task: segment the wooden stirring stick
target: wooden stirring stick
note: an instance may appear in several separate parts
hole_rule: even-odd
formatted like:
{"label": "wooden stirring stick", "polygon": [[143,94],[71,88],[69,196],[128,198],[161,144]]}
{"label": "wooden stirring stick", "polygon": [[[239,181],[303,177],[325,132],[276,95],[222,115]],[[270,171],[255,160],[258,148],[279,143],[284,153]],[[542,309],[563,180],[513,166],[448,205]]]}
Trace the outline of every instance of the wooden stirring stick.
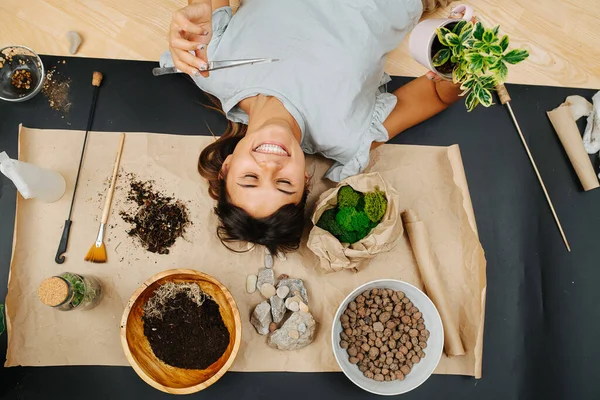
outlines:
{"label": "wooden stirring stick", "polygon": [[516,118],[510,104],[511,99],[504,84],[498,84],[496,88],[501,104],[506,105],[507,107],[524,146],[530,161],[536,174],[549,206],[566,247],[569,252],[571,251],[568,241],[554,207],[533,157]]}

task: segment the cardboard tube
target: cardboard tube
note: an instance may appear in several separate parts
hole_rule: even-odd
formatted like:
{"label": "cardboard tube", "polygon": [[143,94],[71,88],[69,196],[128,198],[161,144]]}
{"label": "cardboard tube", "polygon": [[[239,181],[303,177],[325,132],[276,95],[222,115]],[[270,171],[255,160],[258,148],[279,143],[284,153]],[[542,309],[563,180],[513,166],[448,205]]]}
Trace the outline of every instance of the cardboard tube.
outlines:
{"label": "cardboard tube", "polygon": [[427,294],[432,300],[439,312],[444,328],[444,346],[446,354],[450,356],[466,355],[460,336],[458,322],[453,317],[449,303],[447,300],[447,290],[438,272],[439,262],[431,248],[429,238],[424,223],[420,221],[416,213],[411,210],[407,210],[402,215],[406,231],[410,241]]}
{"label": "cardboard tube", "polygon": [[546,112],[554,128],[585,191],[591,190],[600,186],[599,182],[591,162],[583,144],[582,137],[569,106],[562,105],[552,111]]}

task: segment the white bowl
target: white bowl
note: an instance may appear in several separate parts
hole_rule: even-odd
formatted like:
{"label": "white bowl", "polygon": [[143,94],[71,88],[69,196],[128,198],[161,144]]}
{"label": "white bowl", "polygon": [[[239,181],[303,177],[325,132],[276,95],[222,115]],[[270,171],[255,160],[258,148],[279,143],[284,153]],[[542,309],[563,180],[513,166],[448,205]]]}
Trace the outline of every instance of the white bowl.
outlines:
{"label": "white bowl", "polygon": [[[382,279],[369,282],[357,288],[346,297],[337,310],[332,327],[332,346],[336,360],[344,373],[354,384],[369,392],[379,395],[396,395],[408,392],[416,388],[426,381],[438,365],[443,350],[444,338],[443,326],[438,311],[430,299],[421,291],[412,285],[402,281],[389,279]],[[423,350],[427,356],[418,363],[414,365],[411,371],[403,381],[379,382],[365,377],[356,365],[351,364],[346,350],[339,346],[342,329],[340,317],[351,301],[364,291],[373,288],[384,288],[404,292],[414,305],[422,312],[426,329],[430,331],[430,336],[427,342],[427,348]]]}

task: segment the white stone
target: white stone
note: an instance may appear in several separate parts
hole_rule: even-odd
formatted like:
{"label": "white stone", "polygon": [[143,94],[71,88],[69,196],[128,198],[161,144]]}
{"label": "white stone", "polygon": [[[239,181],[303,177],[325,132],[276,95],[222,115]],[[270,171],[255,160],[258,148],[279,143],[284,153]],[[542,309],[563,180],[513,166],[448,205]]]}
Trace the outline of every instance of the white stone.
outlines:
{"label": "white stone", "polygon": [[281,287],[277,288],[277,296],[281,298],[281,299],[285,299],[289,293],[290,291],[289,287],[285,286],[279,286]]}
{"label": "white stone", "polygon": [[260,268],[258,272],[257,287],[258,291],[265,283],[267,283],[271,285],[275,285],[275,281],[274,272],[272,269],[264,268]]}
{"label": "white stone", "polygon": [[303,282],[301,279],[293,279],[290,278],[286,279],[282,279],[278,282],[277,287],[286,286],[289,288],[291,293],[298,291],[300,296],[305,304],[309,306],[309,302],[307,292]]}
{"label": "white stone", "polygon": [[[294,296],[292,297],[288,297],[285,302],[286,307],[290,310],[294,312],[299,311],[303,302],[300,296]],[[305,304],[304,307],[307,311],[309,309],[308,308]]]}
{"label": "white stone", "polygon": [[69,51],[72,55],[76,54],[82,42],[82,38],[81,37],[77,32],[73,31],[69,31],[66,35],[67,39],[69,43]]}
{"label": "white stone", "polygon": [[302,323],[300,323],[297,328],[299,333],[301,334],[305,332],[306,332],[306,324]]}
{"label": "white stone", "polygon": [[246,289],[249,294],[253,293],[256,291],[257,287],[256,288],[257,284],[258,277],[256,275],[250,274],[252,275],[248,275],[246,285]]}
{"label": "white stone", "polygon": [[[269,335],[268,342],[269,346],[282,350],[298,350],[310,344],[314,339],[316,328],[316,322],[310,313],[295,312],[286,320],[280,328]],[[301,333],[297,328],[303,323],[306,329]],[[295,333],[298,333],[298,338],[294,340]]]}
{"label": "white stone", "polygon": [[299,306],[297,302],[293,301],[291,302],[290,302],[286,305],[289,310],[293,312],[299,311]]}
{"label": "white stone", "polygon": [[273,258],[271,254],[266,254],[265,257],[265,267],[268,269],[272,269],[273,267],[274,262]]}
{"label": "white stone", "polygon": [[269,326],[272,321],[271,314],[271,306],[265,300],[255,307],[251,317],[251,321],[252,325],[256,328],[257,332],[262,335],[267,335],[269,332]]}
{"label": "white stone", "polygon": [[274,323],[279,324],[285,315],[287,310],[285,306],[284,302],[280,297],[276,296],[272,296],[270,299],[271,311]]}
{"label": "white stone", "polygon": [[288,336],[293,339],[298,339],[300,335],[298,330],[291,330],[288,332]]}
{"label": "white stone", "polygon": [[305,312],[309,312],[309,309],[307,305],[302,302],[299,302],[299,311]]}
{"label": "white stone", "polygon": [[266,283],[261,286],[260,291],[260,292],[265,298],[269,299],[272,297],[276,295],[276,290],[274,286],[270,284]]}

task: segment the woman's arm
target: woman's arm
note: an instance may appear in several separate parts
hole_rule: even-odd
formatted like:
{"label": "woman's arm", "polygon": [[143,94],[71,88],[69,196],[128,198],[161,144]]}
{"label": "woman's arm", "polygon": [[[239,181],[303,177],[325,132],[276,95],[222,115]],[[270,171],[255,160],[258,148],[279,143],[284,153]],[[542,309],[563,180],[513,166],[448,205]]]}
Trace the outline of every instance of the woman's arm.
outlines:
{"label": "woman's arm", "polygon": [[[430,80],[427,76],[423,76],[412,81],[398,89],[393,93],[398,99],[395,107],[383,124],[388,133],[389,139],[391,139],[403,131],[428,119],[442,111],[452,104],[460,99],[459,95],[461,92],[459,86],[447,81],[441,80]],[[371,147],[373,149],[384,143],[378,142],[374,142]]]}

